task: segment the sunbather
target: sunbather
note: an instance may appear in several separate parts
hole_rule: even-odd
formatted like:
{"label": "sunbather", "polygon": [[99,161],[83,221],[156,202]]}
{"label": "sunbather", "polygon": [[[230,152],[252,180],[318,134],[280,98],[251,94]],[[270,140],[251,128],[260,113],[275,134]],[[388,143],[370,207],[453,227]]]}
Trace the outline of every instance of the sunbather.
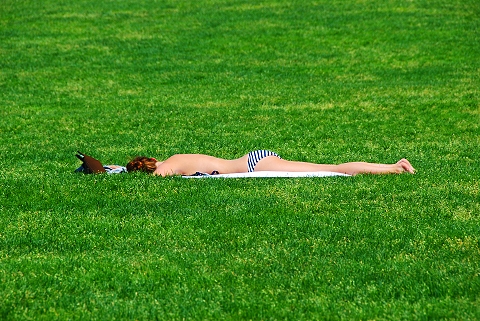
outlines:
{"label": "sunbather", "polygon": [[257,150],[249,153],[238,159],[229,160],[201,154],[177,154],[170,157],[164,161],[159,161],[154,158],[142,157],[138,157],[129,162],[126,167],[128,172],[137,171],[141,171],[161,176],[184,175],[190,175],[197,172],[222,174],[241,173],[264,171],[297,172],[306,172],[325,171],[341,173],[350,175],[365,174],[385,174],[414,173],[415,170],[407,159],[402,159],[393,164],[383,164],[360,162],[352,162],[335,165],[331,164],[318,164],[306,162],[290,161],[283,159],[275,153],[267,150]]}

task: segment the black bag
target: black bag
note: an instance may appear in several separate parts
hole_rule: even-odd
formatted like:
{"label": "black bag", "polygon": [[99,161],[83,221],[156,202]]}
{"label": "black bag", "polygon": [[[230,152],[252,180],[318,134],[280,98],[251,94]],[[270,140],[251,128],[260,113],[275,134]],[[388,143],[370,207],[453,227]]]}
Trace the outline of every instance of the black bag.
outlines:
{"label": "black bag", "polygon": [[78,151],[76,155],[75,156],[80,159],[83,163],[82,164],[75,172],[82,172],[86,174],[104,173],[106,171],[101,162],[98,160],[90,156],[84,154]]}

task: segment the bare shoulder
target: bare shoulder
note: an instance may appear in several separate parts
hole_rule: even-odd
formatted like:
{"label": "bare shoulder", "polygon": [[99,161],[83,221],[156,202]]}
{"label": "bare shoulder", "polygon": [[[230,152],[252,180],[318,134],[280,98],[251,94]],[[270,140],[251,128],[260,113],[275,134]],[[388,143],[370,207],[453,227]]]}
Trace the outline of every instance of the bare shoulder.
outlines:
{"label": "bare shoulder", "polygon": [[162,164],[163,165],[158,166],[154,172],[153,171],[153,175],[156,175],[164,177],[166,176],[170,176],[174,175],[173,171],[170,170]]}
{"label": "bare shoulder", "polygon": [[176,154],[171,156],[164,161],[160,164],[159,164],[154,172],[155,175],[167,176],[180,175],[185,174],[185,170],[193,163],[197,162],[199,158],[206,155],[188,154]]}
{"label": "bare shoulder", "polygon": [[179,155],[173,155],[164,161],[158,163],[155,172],[154,170],[154,175],[159,175],[164,177],[166,176],[170,176],[178,174],[179,162]]}

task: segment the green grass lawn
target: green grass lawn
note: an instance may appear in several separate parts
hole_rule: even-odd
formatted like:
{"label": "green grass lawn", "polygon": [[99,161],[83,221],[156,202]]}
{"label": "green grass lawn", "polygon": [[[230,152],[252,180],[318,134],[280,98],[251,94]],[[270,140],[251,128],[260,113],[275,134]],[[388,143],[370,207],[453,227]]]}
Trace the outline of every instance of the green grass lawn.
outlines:
{"label": "green grass lawn", "polygon": [[[154,319],[287,320],[480,320],[480,102],[480,5],[477,0],[354,1],[264,0],[53,1],[1,0],[0,9],[0,320],[150,320]],[[418,171],[416,175],[371,176],[288,179],[205,179],[161,178],[141,174],[85,175],[72,172],[81,164],[74,156],[77,149],[107,163],[124,165],[132,156],[145,155],[162,159],[176,153],[203,153],[233,159],[257,148],[271,149],[287,159],[325,163],[356,161],[391,163],[406,156]]]}

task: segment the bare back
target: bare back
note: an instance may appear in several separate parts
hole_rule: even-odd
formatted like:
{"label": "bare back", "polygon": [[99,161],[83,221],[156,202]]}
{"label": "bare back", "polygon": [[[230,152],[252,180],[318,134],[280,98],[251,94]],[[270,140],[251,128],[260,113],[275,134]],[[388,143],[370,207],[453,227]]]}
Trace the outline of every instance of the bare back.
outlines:
{"label": "bare back", "polygon": [[199,154],[177,154],[172,156],[163,162],[160,163],[154,173],[154,174],[163,176],[178,175],[190,175],[197,172],[208,173],[215,171],[217,171],[221,174],[235,173],[247,171],[247,160],[248,156],[246,155],[240,158],[232,160],[228,160],[207,155]]}

